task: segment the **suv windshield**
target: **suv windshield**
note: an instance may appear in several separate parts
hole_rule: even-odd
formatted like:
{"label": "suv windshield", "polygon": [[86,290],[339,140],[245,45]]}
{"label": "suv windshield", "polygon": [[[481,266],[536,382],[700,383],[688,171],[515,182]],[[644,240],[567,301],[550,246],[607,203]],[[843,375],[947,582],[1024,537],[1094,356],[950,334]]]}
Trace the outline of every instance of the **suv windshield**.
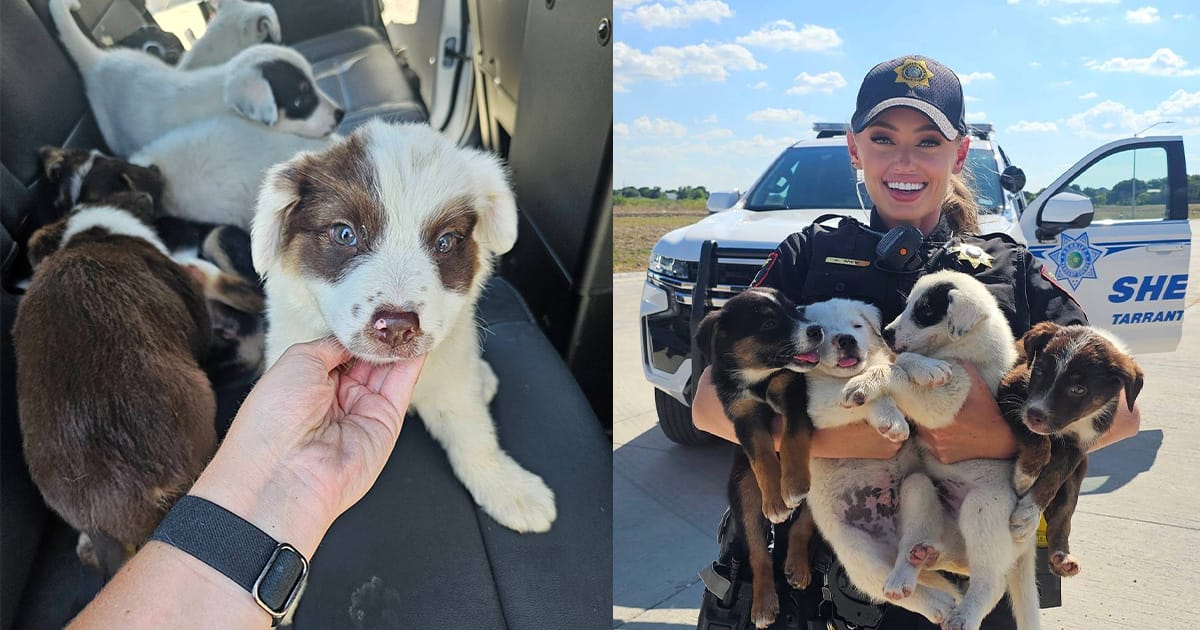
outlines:
{"label": "suv windshield", "polygon": [[[789,147],[772,165],[767,173],[748,194],[744,209],[758,211],[790,209],[853,209],[870,208],[873,204],[864,187],[860,187],[861,203],[856,192],[856,174],[849,162],[847,148],[843,145],[830,146]],[[994,155],[987,149],[971,149],[968,155],[967,171],[969,180],[975,190],[981,213],[999,213],[1003,208],[1004,198],[999,181],[999,173]]]}

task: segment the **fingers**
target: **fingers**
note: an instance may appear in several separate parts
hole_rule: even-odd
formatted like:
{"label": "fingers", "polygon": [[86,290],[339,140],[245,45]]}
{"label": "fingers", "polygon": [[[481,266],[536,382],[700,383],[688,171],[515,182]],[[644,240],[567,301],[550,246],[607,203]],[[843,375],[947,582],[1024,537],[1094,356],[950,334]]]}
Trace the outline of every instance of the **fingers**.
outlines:
{"label": "fingers", "polygon": [[[334,337],[330,336],[303,344],[297,345],[309,352],[313,357],[319,359],[327,372],[349,361],[352,355]],[[289,352],[293,349],[289,348]]]}
{"label": "fingers", "polygon": [[407,360],[392,364],[390,369],[383,374],[378,391],[386,399],[393,404],[401,417],[406,415],[416,382],[424,363],[425,355],[414,359]]}

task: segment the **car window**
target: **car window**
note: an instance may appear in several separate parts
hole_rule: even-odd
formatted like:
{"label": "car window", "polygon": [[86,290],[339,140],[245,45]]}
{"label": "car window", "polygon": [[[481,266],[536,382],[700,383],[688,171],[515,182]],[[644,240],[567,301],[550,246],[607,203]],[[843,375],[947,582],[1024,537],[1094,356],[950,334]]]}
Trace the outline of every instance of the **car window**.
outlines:
{"label": "car window", "polygon": [[[823,147],[796,147],[786,150],[750,192],[744,208],[751,210],[806,209],[860,209],[860,200],[855,191],[856,175],[849,162],[848,152],[845,145]],[[863,207],[871,208],[872,204],[864,187],[860,187]]]}
{"label": "car window", "polygon": [[989,149],[971,149],[968,153],[968,159],[964,171],[975,192],[980,213],[993,214],[1002,212],[1004,205],[1004,195],[1000,183],[1000,172],[994,154]]}
{"label": "car window", "polygon": [[1090,199],[1094,208],[1094,220],[1141,221],[1166,218],[1168,188],[1167,153],[1161,146],[1122,151],[1106,156],[1090,166],[1075,177],[1063,188],[1056,192],[1071,192],[1083,195]]}

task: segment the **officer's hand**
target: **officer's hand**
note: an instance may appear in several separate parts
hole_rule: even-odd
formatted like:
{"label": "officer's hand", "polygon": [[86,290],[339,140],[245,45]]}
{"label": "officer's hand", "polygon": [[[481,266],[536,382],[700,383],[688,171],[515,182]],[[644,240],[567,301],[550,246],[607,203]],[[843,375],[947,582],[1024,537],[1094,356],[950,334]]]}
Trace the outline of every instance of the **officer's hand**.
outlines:
{"label": "officer's hand", "polygon": [[1016,457],[1017,443],[1012,431],[1003,417],[995,400],[976,367],[968,362],[960,363],[971,377],[972,385],[967,398],[952,424],[945,428],[933,430],[918,427],[918,431],[936,458],[943,463],[950,464],[969,459],[985,458],[992,459],[1010,459]]}
{"label": "officer's hand", "polygon": [[872,426],[864,420],[835,428],[814,430],[811,445],[811,456],[825,458],[887,459],[896,454],[904,442],[893,442],[884,437]]}

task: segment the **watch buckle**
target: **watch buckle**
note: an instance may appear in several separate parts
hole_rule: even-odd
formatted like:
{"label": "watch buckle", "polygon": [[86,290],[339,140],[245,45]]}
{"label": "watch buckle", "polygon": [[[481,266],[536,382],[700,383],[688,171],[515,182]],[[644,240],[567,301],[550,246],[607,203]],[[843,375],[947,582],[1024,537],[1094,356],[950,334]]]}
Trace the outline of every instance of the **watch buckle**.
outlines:
{"label": "watch buckle", "polygon": [[[309,569],[308,560],[292,545],[285,543],[279,543],[273,552],[253,585],[252,594],[257,604],[271,616],[274,622],[272,626],[276,625],[291,611],[304,587]],[[292,587],[286,601],[281,610],[276,610],[263,600],[260,594],[260,586],[280,555],[283,551],[289,551],[301,560],[301,574]]]}

